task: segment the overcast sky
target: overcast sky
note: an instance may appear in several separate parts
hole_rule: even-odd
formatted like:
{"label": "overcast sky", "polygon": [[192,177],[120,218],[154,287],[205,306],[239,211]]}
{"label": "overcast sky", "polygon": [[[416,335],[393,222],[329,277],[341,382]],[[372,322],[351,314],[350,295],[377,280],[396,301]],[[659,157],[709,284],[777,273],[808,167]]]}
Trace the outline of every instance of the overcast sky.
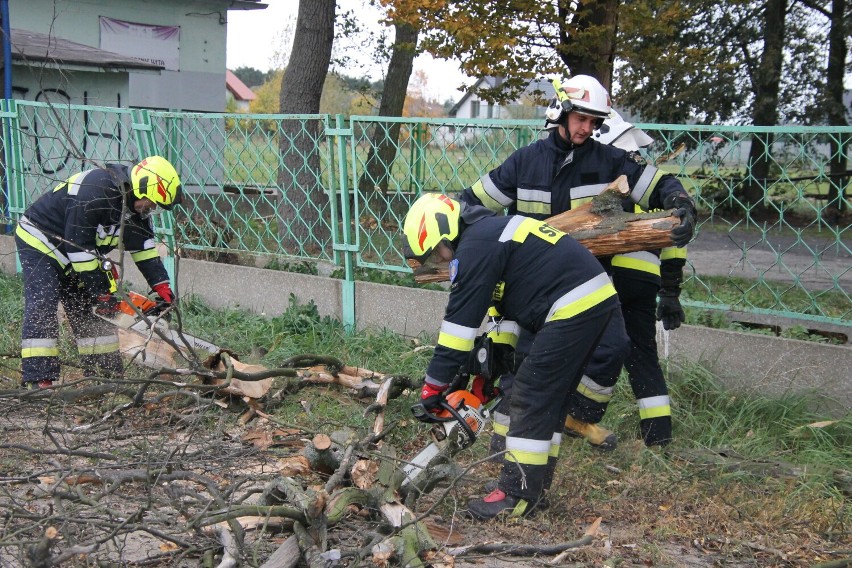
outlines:
{"label": "overcast sky", "polygon": [[[245,66],[267,71],[275,64],[275,54],[282,51],[282,33],[289,26],[294,30],[299,0],[266,0],[267,8],[263,10],[228,10],[227,65],[229,69]],[[473,82],[461,73],[456,63],[436,60],[427,55],[421,55],[414,61],[414,71],[423,70],[428,76],[428,95],[442,103],[447,99],[458,100],[463,94],[454,88],[461,83],[469,84]],[[338,0],[338,14],[343,10],[356,10],[362,21],[377,21],[377,12],[370,17],[371,10],[364,0]],[[384,70],[373,68],[365,69],[346,70],[345,74],[355,77],[369,75],[372,80],[380,79]]]}

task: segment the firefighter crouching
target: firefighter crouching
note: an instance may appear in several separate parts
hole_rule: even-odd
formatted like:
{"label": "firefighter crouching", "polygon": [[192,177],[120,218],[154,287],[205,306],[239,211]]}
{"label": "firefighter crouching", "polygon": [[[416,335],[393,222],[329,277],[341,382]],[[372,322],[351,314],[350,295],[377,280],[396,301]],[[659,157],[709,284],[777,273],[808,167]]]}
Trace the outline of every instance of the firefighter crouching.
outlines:
{"label": "firefighter crouching", "polygon": [[450,264],[450,294],[434,354],[428,366],[420,401],[428,412],[418,418],[429,421],[432,412],[439,411],[441,400],[460,367],[466,363],[481,324],[491,305],[505,318],[506,329],[516,329],[515,323],[537,334],[525,359],[517,371],[510,408],[511,425],[507,433],[503,467],[496,489],[485,497],[468,501],[468,511],[476,519],[489,519],[503,513],[521,517],[541,504],[541,499],[551,483],[559,450],[569,395],[576,389],[584,368],[612,314],[618,309],[617,292],[598,261],[578,241],[540,221],[522,216],[498,216],[484,207],[467,205],[443,195],[427,194],[415,201],[405,219],[403,228],[406,242],[406,256],[424,262],[433,254]]}
{"label": "firefighter crouching", "polygon": [[116,289],[114,276],[104,255],[118,246],[120,238],[149,286],[168,305],[175,300],[165,268],[158,254],[150,215],[158,206],[168,210],[181,201],[181,182],[172,164],[163,157],[153,155],[132,166],[110,164],[75,174],[36,200],[19,220],[15,237],[24,283],[24,313],[21,348],[23,387],[50,387],[60,376],[58,306],[61,301],[72,329],[84,372],[88,375],[97,374],[119,376],[123,370],[115,328],[92,313],[92,308],[105,315],[112,315],[117,308],[117,300],[112,294]]}

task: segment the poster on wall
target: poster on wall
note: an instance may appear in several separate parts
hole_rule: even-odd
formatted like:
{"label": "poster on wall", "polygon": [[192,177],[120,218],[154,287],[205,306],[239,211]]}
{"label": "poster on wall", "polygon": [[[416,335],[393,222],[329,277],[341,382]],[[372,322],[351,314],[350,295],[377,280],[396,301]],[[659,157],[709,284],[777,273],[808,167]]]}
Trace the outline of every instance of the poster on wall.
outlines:
{"label": "poster on wall", "polygon": [[145,62],[164,66],[166,70],[179,71],[179,50],[180,26],[166,26],[143,24],[119,20],[100,16],[100,49],[139,59]]}

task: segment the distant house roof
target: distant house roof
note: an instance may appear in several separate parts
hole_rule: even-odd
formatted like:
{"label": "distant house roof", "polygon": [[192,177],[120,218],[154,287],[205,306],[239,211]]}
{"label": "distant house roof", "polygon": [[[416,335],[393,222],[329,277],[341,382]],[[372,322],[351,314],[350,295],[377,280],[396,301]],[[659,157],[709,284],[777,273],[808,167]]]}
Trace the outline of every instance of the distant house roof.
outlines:
{"label": "distant house roof", "polygon": [[235,100],[242,101],[251,101],[256,99],[256,94],[247,86],[233,73],[229,70],[226,70],[226,87],[232,94]]}
{"label": "distant house roof", "polygon": [[[247,10],[264,9],[268,7],[268,4],[259,3],[262,0],[231,0],[230,5],[225,9],[232,10]],[[208,3],[213,3],[208,1]]]}
{"label": "distant house roof", "polygon": [[13,63],[23,64],[52,65],[66,67],[74,65],[86,67],[94,67],[112,71],[142,71],[146,70],[157,71],[164,69],[162,65],[145,62],[135,58],[103,50],[56,37],[51,35],[25,30],[11,29],[11,54]]}
{"label": "distant house roof", "polygon": [[[449,110],[449,116],[453,117],[463,105],[474,93],[478,88],[497,88],[504,82],[502,77],[487,76],[479,79],[473,84],[456,104]],[[545,79],[532,79],[517,100],[525,95],[534,96],[543,100],[548,101],[555,95],[555,91],[549,80]]]}

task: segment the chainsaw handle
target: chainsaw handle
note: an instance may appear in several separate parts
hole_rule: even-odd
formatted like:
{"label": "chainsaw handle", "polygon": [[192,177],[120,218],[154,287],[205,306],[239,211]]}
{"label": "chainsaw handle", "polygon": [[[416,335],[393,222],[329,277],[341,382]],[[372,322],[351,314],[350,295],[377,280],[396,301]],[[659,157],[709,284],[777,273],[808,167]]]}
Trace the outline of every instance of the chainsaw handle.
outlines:
{"label": "chainsaw handle", "polygon": [[[159,316],[168,310],[172,305],[172,304],[161,300],[156,302],[155,305],[144,311],[143,310],[143,315],[148,316],[152,316],[154,317]],[[166,313],[166,317],[163,319],[168,319],[168,313]]]}
{"label": "chainsaw handle", "polygon": [[[429,423],[449,422],[455,419],[453,416],[445,417],[441,417],[426,409],[422,401],[413,404],[410,408],[412,413],[416,419],[422,422]],[[442,408],[446,409],[445,405],[447,405],[446,401],[442,399],[440,402]]]}
{"label": "chainsaw handle", "polygon": [[414,416],[421,422],[434,423],[439,423],[456,421],[468,437],[467,440],[476,440],[476,434],[468,423],[446,399],[442,398],[439,403],[442,409],[448,412],[450,416],[444,417],[438,416],[426,409],[422,402],[412,405],[411,410]]}

